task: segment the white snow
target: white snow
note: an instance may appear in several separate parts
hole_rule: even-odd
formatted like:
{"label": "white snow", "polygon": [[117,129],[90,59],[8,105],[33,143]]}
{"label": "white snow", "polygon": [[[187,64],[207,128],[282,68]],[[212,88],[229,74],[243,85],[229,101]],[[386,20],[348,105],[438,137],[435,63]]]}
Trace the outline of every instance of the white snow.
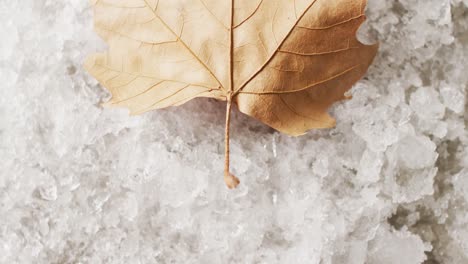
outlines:
{"label": "white snow", "polygon": [[86,0],[0,0],[0,77],[2,94],[0,102],[0,263],[316,263],[327,264],[436,263],[468,263],[468,145],[466,96],[468,81],[468,0],[369,0],[368,22],[360,33],[364,40],[379,39],[381,46],[379,54],[367,75],[352,90],[353,99],[336,105],[331,111],[338,121],[336,129],[313,131],[302,137],[292,138],[278,133],[242,114],[235,113],[232,122],[232,171],[242,180],[239,188],[232,191],[225,189],[222,176],[223,164],[224,103],[200,98],[179,107],[156,111],[139,116],[129,116],[125,109],[104,109],[99,105],[110,96],[82,67],[83,59],[92,52],[104,50],[105,46],[92,29],[92,13]]}

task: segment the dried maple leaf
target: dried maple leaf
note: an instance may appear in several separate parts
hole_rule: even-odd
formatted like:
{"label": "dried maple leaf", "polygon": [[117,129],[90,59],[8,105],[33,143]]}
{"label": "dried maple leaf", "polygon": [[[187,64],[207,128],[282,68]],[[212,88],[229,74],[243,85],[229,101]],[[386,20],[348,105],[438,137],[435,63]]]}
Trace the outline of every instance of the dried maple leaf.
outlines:
{"label": "dried maple leaf", "polygon": [[225,155],[225,182],[230,189],[236,187],[240,181],[229,172],[229,129],[231,106],[236,103],[240,111],[259,120],[280,131],[290,135],[300,135],[313,128],[328,128],[334,126],[335,121],[326,111],[335,102],[345,98],[344,93],[363,76],[377,52],[377,45],[363,45],[356,39],[356,31],[365,19],[364,12],[367,0],[94,0],[95,29],[109,45],[107,52],[90,56],[84,65],[88,71],[113,94],[108,105],[126,107],[134,114],[165,107],[180,105],[196,97],[209,97],[227,101]]}

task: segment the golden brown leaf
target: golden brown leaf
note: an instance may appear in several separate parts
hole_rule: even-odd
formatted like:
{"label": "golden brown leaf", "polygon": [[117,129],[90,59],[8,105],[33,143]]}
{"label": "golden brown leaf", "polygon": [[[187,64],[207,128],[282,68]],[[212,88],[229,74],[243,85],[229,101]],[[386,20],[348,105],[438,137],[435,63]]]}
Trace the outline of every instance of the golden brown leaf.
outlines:
{"label": "golden brown leaf", "polygon": [[197,97],[209,97],[227,101],[226,122],[226,151],[225,180],[229,188],[235,187],[239,182],[229,171],[229,123],[232,104],[237,104],[240,111],[259,120],[280,131],[292,135],[300,135],[313,128],[328,128],[334,126],[335,121],[326,111],[334,102],[344,99],[344,93],[363,76],[377,52],[377,45],[363,45],[356,39],[356,31],[365,19],[364,12],[367,0],[93,0],[95,29],[109,45],[109,49],[104,53],[93,55],[87,59],[85,66],[92,75],[113,94],[107,105],[127,107],[134,115],[155,109],[179,105]]}

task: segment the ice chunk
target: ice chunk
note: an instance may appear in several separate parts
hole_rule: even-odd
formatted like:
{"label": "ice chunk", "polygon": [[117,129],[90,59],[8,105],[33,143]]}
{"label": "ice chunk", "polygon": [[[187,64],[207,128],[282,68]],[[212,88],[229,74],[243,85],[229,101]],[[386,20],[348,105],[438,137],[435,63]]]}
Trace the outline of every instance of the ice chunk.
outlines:
{"label": "ice chunk", "polygon": [[44,186],[39,187],[39,193],[41,198],[48,201],[54,201],[56,200],[58,196],[57,191],[57,186],[53,183],[49,183],[51,184],[42,185]]}
{"label": "ice chunk", "polygon": [[366,182],[375,182],[379,180],[380,172],[384,162],[384,158],[382,153],[376,153],[369,150],[366,150],[363,154],[360,161],[359,166],[358,174],[357,175],[360,180]]}
{"label": "ice chunk", "polygon": [[312,168],[314,173],[322,177],[326,177],[328,174],[328,168],[329,164],[328,159],[327,157],[319,157],[314,163]]}
{"label": "ice chunk", "polygon": [[411,264],[422,263],[426,258],[425,251],[431,251],[431,246],[425,244],[421,239],[421,238],[405,230],[398,231],[392,230],[387,226],[382,226],[379,230],[375,239],[370,243],[369,248],[368,261],[365,263],[374,264],[393,264],[397,263],[402,264]]}
{"label": "ice chunk", "polygon": [[398,144],[398,149],[399,159],[402,164],[407,168],[412,169],[422,169],[427,167],[431,167],[435,162],[438,156],[436,152],[435,153],[436,146],[429,138],[425,137],[420,137],[408,136],[401,140]]}
{"label": "ice chunk", "polygon": [[445,106],[440,102],[439,98],[439,94],[433,89],[429,87],[421,87],[411,94],[410,103],[411,108],[415,111],[418,116],[424,119],[440,119],[444,116],[445,112]]}
{"label": "ice chunk", "polygon": [[465,94],[461,91],[464,91],[462,89],[458,89],[453,86],[446,85],[441,88],[441,93],[445,106],[454,112],[459,114],[463,112],[464,111],[465,101]]}

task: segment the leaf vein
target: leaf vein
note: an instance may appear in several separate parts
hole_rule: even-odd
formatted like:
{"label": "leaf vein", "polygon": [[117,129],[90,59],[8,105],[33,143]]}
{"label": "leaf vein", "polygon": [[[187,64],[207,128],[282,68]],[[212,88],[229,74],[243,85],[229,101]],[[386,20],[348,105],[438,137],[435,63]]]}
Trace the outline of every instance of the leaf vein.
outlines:
{"label": "leaf vein", "polygon": [[95,64],[95,66],[101,67],[107,70],[108,71],[112,71],[120,73],[122,73],[134,76],[141,77],[158,80],[162,80],[172,82],[180,83],[185,84],[189,84],[195,86],[203,87],[212,90],[218,90],[222,87],[215,87],[217,88],[207,86],[202,84],[196,84],[184,82],[176,80],[166,79],[159,78],[155,76],[145,75],[138,73],[133,73],[115,69],[101,64]]}
{"label": "leaf vein", "polygon": [[163,102],[163,101],[168,99],[180,92],[184,90],[186,88],[190,86],[190,84],[187,85],[181,88],[167,96],[159,100],[152,104],[148,107],[144,108],[145,109],[138,111],[141,112],[139,113],[144,112],[152,108],[159,103]]}
{"label": "leaf vein", "polygon": [[328,26],[320,27],[314,27],[316,28],[301,26],[296,26],[301,29],[312,30],[323,30],[330,29],[332,28],[340,25],[345,24],[354,20],[360,19],[360,18],[364,17],[364,14],[359,14],[361,15],[356,16],[340,22]]}
{"label": "leaf vein", "polygon": [[144,1],[146,5],[161,22],[180,42],[196,59],[210,74],[218,83],[220,87],[224,88],[222,84],[210,68],[197,56],[194,52],[172,29],[155,11],[151,9],[149,4],[148,4],[147,0],[142,0]]}
{"label": "leaf vein", "polygon": [[320,52],[312,53],[303,53],[291,51],[284,50],[280,50],[277,52],[283,53],[295,55],[300,56],[312,56],[325,55],[329,54],[342,52],[347,51],[353,49],[357,49],[360,47],[349,47],[345,48],[331,51]]}
{"label": "leaf vein", "polygon": [[106,28],[101,26],[97,26],[98,28],[102,30],[111,32],[116,34],[122,37],[128,38],[128,39],[143,43],[144,44],[155,45],[159,45],[179,42],[176,40],[168,41],[156,42],[152,42],[144,41],[140,39],[135,38],[121,32],[117,31],[113,29]]}
{"label": "leaf vein", "polygon": [[137,94],[132,96],[116,102],[112,102],[112,104],[118,104],[132,99],[137,97],[138,96],[139,96],[151,90],[159,85],[164,82],[166,81],[164,80],[162,80],[141,92]]}
{"label": "leaf vein", "polygon": [[261,5],[262,5],[263,1],[264,0],[261,0],[257,6],[252,13],[248,16],[242,21],[233,27],[233,29],[235,29],[239,27],[247,21],[252,17],[253,17],[255,13],[259,10]]}
{"label": "leaf vein", "polygon": [[318,119],[305,115],[304,115],[300,113],[296,110],[284,100],[285,99],[280,96],[282,95],[277,95],[282,103],[294,114],[303,118],[304,118],[318,122],[323,124],[324,122]]}
{"label": "leaf vein", "polygon": [[205,8],[214,18],[219,24],[223,26],[223,28],[224,28],[229,31],[229,28],[222,23],[222,21],[209,9],[203,0],[199,0]]}
{"label": "leaf vein", "polygon": [[[238,93],[260,73],[268,64],[273,58],[276,54],[276,52],[273,52],[269,59],[260,67],[258,71],[257,71],[235,91],[235,93]],[[314,0],[305,10],[301,15],[289,32],[278,46],[276,49],[276,51],[280,49],[281,46],[289,36],[292,32],[296,26],[302,18],[312,7],[317,1],[318,0]]]}
{"label": "leaf vein", "polygon": [[343,71],[328,78],[314,83],[298,89],[286,91],[279,91],[259,92],[251,92],[239,91],[239,93],[248,94],[255,94],[259,95],[264,94],[288,94],[303,91],[323,83],[327,82],[343,75],[361,66],[361,64],[357,64]]}

